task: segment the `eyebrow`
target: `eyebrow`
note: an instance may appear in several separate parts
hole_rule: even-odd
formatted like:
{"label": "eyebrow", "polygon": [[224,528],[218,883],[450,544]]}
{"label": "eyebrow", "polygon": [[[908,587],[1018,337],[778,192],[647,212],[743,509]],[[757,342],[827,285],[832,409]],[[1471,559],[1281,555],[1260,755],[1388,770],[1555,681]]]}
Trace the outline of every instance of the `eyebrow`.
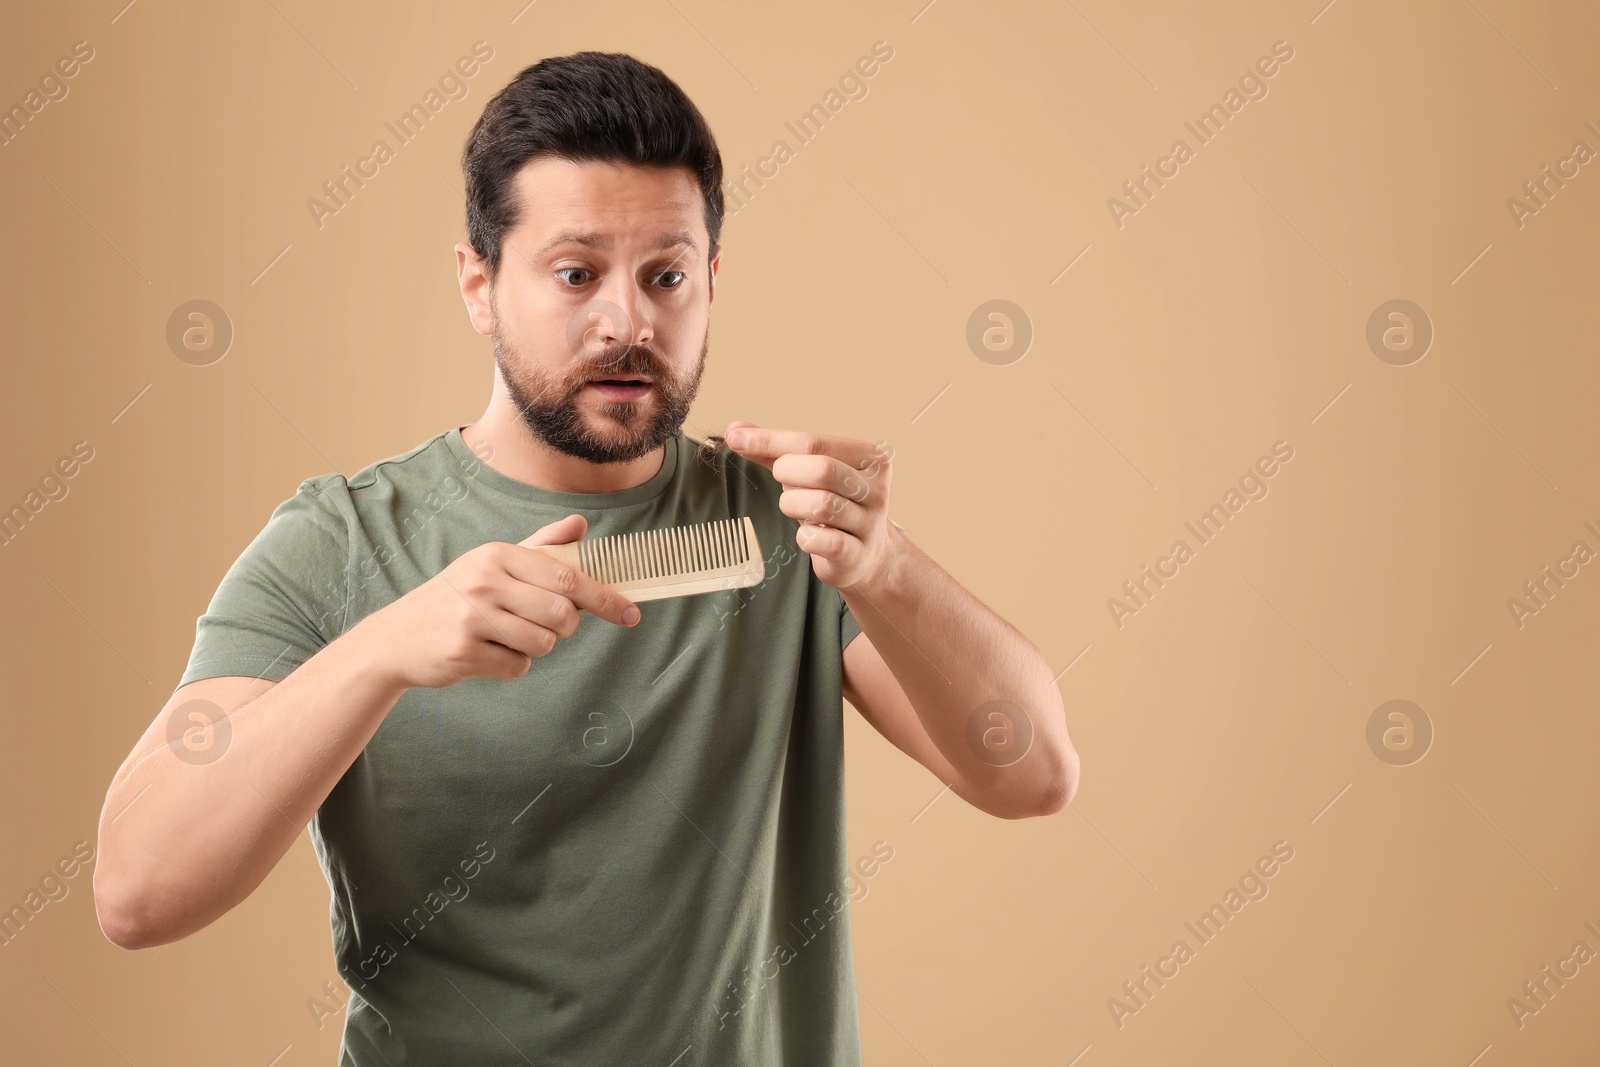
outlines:
{"label": "eyebrow", "polygon": [[[601,249],[607,248],[612,242],[610,236],[596,232],[568,229],[560,232],[538,250],[536,254],[542,256],[564,245],[575,244],[590,248]],[[694,251],[694,242],[690,234],[684,231],[674,231],[661,234],[651,251],[663,251],[687,245],[690,250]]]}

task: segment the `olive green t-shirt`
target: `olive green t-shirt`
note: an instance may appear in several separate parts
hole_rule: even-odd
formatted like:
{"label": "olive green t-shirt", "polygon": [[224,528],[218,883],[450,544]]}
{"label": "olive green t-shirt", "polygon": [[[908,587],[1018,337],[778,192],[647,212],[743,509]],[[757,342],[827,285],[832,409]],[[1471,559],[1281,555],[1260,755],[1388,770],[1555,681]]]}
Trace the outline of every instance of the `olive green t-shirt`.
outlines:
{"label": "olive green t-shirt", "polygon": [[280,680],[364,617],[420,585],[465,551],[489,541],[515,542],[570,513],[584,514],[590,537],[749,515],[767,564],[758,586],[640,603],[641,623],[625,629],[584,611],[579,628],[516,680],[474,677],[447,688],[407,690],[316,813],[309,830],[331,892],[331,929],[338,969],[349,987],[340,1064],[361,1067],[424,1065],[842,1067],[861,1063],[849,924],[842,754],[841,650],[861,631],[839,591],[818,580],[777,502],[782,488],[768,469],[720,447],[709,458],[683,433],[667,444],[661,470],[639,486],[599,495],[546,490],[512,479],[479,460],[456,428],[348,478],[328,474],[303,482],[227,572],[202,618],[183,683],[223,675]]}

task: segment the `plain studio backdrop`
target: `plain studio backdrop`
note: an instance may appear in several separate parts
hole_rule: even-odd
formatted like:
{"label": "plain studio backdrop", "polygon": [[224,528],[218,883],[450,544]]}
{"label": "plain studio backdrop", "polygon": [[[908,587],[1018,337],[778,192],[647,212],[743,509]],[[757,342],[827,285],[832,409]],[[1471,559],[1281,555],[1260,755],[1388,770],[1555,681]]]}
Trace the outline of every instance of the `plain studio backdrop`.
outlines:
{"label": "plain studio backdrop", "polygon": [[[893,848],[852,907],[864,1047],[871,1065],[1556,1064],[1599,1052],[1600,863],[1593,638],[1600,596],[1600,425],[1594,417],[1600,17],[1592,5],[1478,0],[1159,3],[606,4],[321,5],[295,0],[213,7],[110,0],[11,9],[0,45],[0,209],[6,239],[0,565],[6,713],[0,756],[0,909],[25,908],[0,951],[4,1059],[21,1064],[329,1064],[343,1019],[328,933],[328,891],[305,835],[251,897],[203,932],[159,949],[126,953],[100,935],[90,891],[97,818],[110,777],[177,681],[199,616],[227,566],[306,476],[356,470],[478,416],[490,381],[490,343],[467,325],[450,247],[464,236],[459,149],[487,98],[538,58],[590,48],[631,53],[667,71],[708,116],[725,156],[730,211],[704,384],[685,430],[702,437],[737,419],[893,444],[893,515],[919,545],[1041,648],[1056,668],[1084,776],[1074,804],[1053,817],[1008,822],[970,808],[847,709],[850,856]],[[168,321],[191,301],[209,301],[232,334],[220,359],[170,342]],[[427,122],[390,132],[420,102]]]}

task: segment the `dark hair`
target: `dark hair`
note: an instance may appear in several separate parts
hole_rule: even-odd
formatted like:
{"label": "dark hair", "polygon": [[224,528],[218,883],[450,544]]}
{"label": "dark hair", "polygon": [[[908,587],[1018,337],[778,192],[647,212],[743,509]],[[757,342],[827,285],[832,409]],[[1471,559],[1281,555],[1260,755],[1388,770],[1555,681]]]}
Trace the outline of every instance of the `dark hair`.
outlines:
{"label": "dark hair", "polygon": [[577,162],[600,161],[662,167],[686,166],[695,177],[704,195],[709,254],[717,248],[724,216],[721,155],[708,123],[680,87],[659,69],[625,54],[584,51],[565,56],[549,57],[524,69],[488,102],[469,135],[462,153],[468,242],[486,262],[491,280],[498,276],[504,234],[516,224],[519,209],[510,184],[518,170],[531,159],[549,155]]}
{"label": "dark hair", "polygon": [[713,434],[697,442],[696,457],[704,465],[719,475],[724,473],[727,463],[733,454],[723,435]]}

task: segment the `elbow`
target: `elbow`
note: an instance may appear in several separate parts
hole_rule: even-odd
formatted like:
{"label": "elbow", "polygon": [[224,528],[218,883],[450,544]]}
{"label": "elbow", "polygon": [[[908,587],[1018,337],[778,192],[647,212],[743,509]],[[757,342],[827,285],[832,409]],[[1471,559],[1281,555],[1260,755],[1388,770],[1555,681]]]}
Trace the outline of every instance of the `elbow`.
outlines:
{"label": "elbow", "polygon": [[98,922],[103,935],[113,945],[126,950],[134,950],[152,946],[145,933],[126,911],[113,908],[97,899],[96,904],[96,913]]}
{"label": "elbow", "polygon": [[149,909],[140,903],[140,896],[119,880],[101,877],[103,868],[97,866],[93,887],[96,917],[102,933],[113,945],[128,950],[136,950],[158,946],[169,939],[160,936],[155,922],[151,921]]}
{"label": "elbow", "polygon": [[1058,702],[1056,712],[1047,718],[1049,725],[1035,741],[1035,751],[1045,766],[1035,772],[1042,780],[1042,785],[1035,785],[1033,793],[1012,812],[1001,816],[1014,819],[1051,816],[1062,811],[1074,800],[1078,790],[1080,774],[1080,758],[1065,729],[1065,712]]}
{"label": "elbow", "polygon": [[1046,809],[1042,814],[1055,814],[1068,806],[1077,795],[1080,778],[1080,759],[1075,749],[1067,742],[1061,765],[1046,797]]}
{"label": "elbow", "polygon": [[97,901],[96,910],[98,921],[103,934],[109,942],[120,948],[131,951],[156,947],[168,943],[171,939],[159,934],[155,925],[140,920],[133,910],[104,906]]}
{"label": "elbow", "polygon": [[1080,762],[1077,751],[1067,742],[1060,756],[1054,760],[1044,789],[1031,798],[1031,802],[1003,812],[995,812],[1003,818],[1016,819],[1051,816],[1065,809],[1076,796],[1079,782]]}
{"label": "elbow", "polygon": [[122,949],[131,951],[146,948],[154,947],[155,943],[142,938],[135,927],[110,920],[103,912],[99,917],[102,933],[110,943]]}
{"label": "elbow", "polygon": [[1063,782],[1051,787],[1039,802],[1032,815],[1036,817],[1050,816],[1059,813],[1069,805],[1076,792],[1075,784],[1070,782]]}
{"label": "elbow", "polygon": [[95,892],[96,916],[102,933],[108,941],[120,948],[134,950],[152,946],[148,933],[136,918],[133,910],[122,903],[111,900],[97,888]]}

